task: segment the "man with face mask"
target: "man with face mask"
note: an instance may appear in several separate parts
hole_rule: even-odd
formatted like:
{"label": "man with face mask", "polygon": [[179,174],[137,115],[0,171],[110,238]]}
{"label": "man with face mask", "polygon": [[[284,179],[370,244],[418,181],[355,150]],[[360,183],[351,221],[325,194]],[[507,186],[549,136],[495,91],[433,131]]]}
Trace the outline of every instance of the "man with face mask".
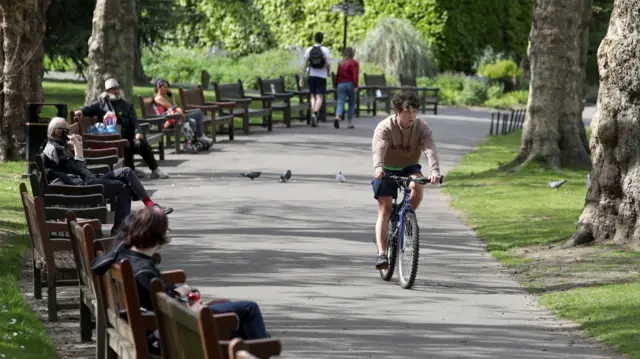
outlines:
{"label": "man with face mask", "polygon": [[[47,181],[53,185],[59,184],[72,185],[88,185],[101,184],[103,188],[103,194],[105,198],[117,197],[116,209],[112,234],[116,232],[126,217],[131,211],[131,200],[138,197],[147,207],[157,206],[163,209],[166,214],[173,212],[173,208],[163,208],[150,199],[145,189],[133,171],[127,167],[123,167],[98,177],[87,168],[83,155],[82,137],[75,135],[69,135],[69,129],[66,120],[60,117],[53,117],[48,126],[48,139],[44,141],[40,151],[45,154],[45,165]],[[69,145],[73,148],[74,152],[70,152]]]}
{"label": "man with face mask", "polygon": [[[169,178],[168,174],[160,169],[154,156],[151,147],[144,137],[144,135],[138,125],[138,121],[134,106],[123,98],[119,84],[116,79],[111,78],[105,81],[105,92],[100,95],[98,99],[85,106],[80,109],[75,111],[75,116],[79,117],[86,116],[97,116],[98,121],[102,121],[106,113],[110,111],[116,114],[117,119],[117,123],[121,128],[121,136],[129,141],[130,146],[124,149],[125,166],[129,167],[135,171],[135,165],[133,159],[134,154],[139,154],[151,170],[151,178]],[[145,174],[136,170],[136,174],[140,177]]]}

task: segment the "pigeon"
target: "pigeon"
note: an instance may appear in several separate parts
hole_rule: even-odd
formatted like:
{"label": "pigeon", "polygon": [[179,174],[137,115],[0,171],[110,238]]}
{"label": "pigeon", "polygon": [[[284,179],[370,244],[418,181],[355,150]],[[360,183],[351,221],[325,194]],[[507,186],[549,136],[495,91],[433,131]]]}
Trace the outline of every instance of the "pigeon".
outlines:
{"label": "pigeon", "polygon": [[557,192],[557,189],[561,187],[563,184],[567,182],[567,180],[559,180],[561,181],[557,181],[549,182],[548,185],[549,187],[554,188]]}
{"label": "pigeon", "polygon": [[341,171],[341,169],[336,176],[336,180],[341,183],[346,181],[346,180]]}
{"label": "pigeon", "polygon": [[252,171],[254,172],[247,172],[240,175],[246,177],[247,177],[253,180],[258,177],[260,177],[261,173],[262,172],[256,171]]}
{"label": "pigeon", "polygon": [[591,178],[590,174],[587,174],[586,186],[588,190],[591,186],[592,182],[592,178]]}
{"label": "pigeon", "polygon": [[281,174],[280,178],[280,182],[286,182],[290,179],[292,174],[290,170],[287,170],[285,173]]}

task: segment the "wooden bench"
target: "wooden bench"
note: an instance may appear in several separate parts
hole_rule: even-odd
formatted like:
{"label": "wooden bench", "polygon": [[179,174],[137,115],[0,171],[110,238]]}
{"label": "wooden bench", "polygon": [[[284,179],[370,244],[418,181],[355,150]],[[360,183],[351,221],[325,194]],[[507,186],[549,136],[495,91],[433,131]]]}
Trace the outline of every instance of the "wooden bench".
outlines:
{"label": "wooden bench", "polygon": [[[258,117],[262,117],[263,121],[258,126],[266,126],[268,131],[272,132],[272,120],[271,103],[275,98],[272,96],[246,96],[242,83],[239,79],[239,82],[226,84],[213,83],[216,96],[216,101],[221,102],[232,102],[236,103],[236,107],[233,113],[234,117],[242,118],[243,128],[245,134],[249,134],[250,130],[250,126],[256,126],[250,123],[250,118]],[[253,100],[262,101],[262,108],[258,109],[249,108]],[[229,114],[221,110],[221,115],[227,115]]]}
{"label": "wooden bench", "polygon": [[[283,123],[290,129],[294,112],[301,115],[297,118],[302,121],[306,120],[307,124],[310,124],[311,108],[309,102],[300,101],[299,103],[293,104],[291,102],[291,98],[302,95],[303,93],[299,91],[287,91],[285,87],[285,82],[283,77],[272,79],[263,79],[258,76],[258,82],[260,90],[261,96],[273,96],[274,100],[271,104],[272,111],[283,111]],[[300,114],[306,113],[304,117]]]}
{"label": "wooden bench", "polygon": [[[233,113],[235,106],[235,102],[209,102],[205,101],[203,89],[200,86],[193,89],[185,89],[180,86],[179,91],[180,100],[184,110],[195,110],[197,109],[201,111],[205,120],[211,124],[211,137],[215,143],[217,140],[217,127],[221,125],[227,125],[229,138],[230,141],[234,139],[234,128]],[[220,109],[219,113],[216,117],[216,110]],[[227,109],[226,113],[221,110],[223,109]]]}
{"label": "wooden bench", "polygon": [[[80,295],[80,333],[81,341],[86,342],[91,341],[93,326],[93,322],[92,318],[95,318],[96,340],[96,358],[104,358],[105,354],[105,323],[104,310],[102,300],[97,300],[101,297],[95,276],[91,270],[91,264],[95,257],[95,252],[97,248],[103,251],[115,245],[117,239],[113,237],[100,239],[96,238],[94,226],[87,224],[81,226],[77,221],[75,212],[68,212],[66,216],[70,235],[70,239],[77,270],[77,274],[79,279]],[[100,225],[99,220],[97,225]]]}
{"label": "wooden bench", "polygon": [[[323,99],[323,103],[319,115],[319,119],[326,123],[326,115],[335,115],[335,110],[337,108],[338,100],[337,101],[336,78],[333,72],[331,77],[332,85],[330,87],[328,80],[327,83],[326,93]],[[305,80],[305,86],[300,88],[300,77],[297,73],[295,76],[296,87],[298,92],[309,93],[309,99],[310,95],[308,84],[308,76]],[[327,109],[330,107],[334,107],[334,111],[330,114]]]}
{"label": "wooden bench", "polygon": [[[179,124],[184,114],[162,115],[157,115],[155,112],[153,97],[148,97],[138,96],[139,104],[144,121],[154,128],[156,132],[160,134],[160,143],[163,143],[163,146],[173,144],[175,153],[180,153],[181,149],[180,145],[183,141],[184,137],[181,130],[181,125]],[[164,123],[169,120],[173,120],[175,125],[171,128],[164,128]]]}
{"label": "wooden bench", "polygon": [[[397,87],[387,86],[386,80],[384,75],[372,75],[364,73],[364,80],[365,86],[360,86],[356,100],[356,117],[360,117],[360,106],[363,101],[367,107],[366,112],[371,112],[373,116],[376,116],[378,102],[383,102],[385,106],[385,111],[390,114],[391,112],[391,99],[393,95],[392,90],[397,89]],[[359,95],[364,91],[364,96]]]}
{"label": "wooden bench", "polygon": [[[44,285],[47,289],[48,317],[49,321],[57,321],[57,311],[61,309],[76,309],[76,304],[60,304],[57,300],[57,286],[72,286],[78,284],[78,280],[75,263],[69,239],[51,239],[49,233],[68,232],[68,225],[63,222],[47,222],[43,203],[40,197],[30,197],[27,192],[26,184],[20,183],[20,192],[32,246],[33,286],[35,299],[42,299],[42,289]],[[94,222],[88,223],[95,226]],[[95,230],[100,230],[99,226]]]}
{"label": "wooden bench", "polygon": [[[222,340],[224,333],[217,322],[220,314],[215,315],[205,306],[199,309],[196,313],[165,293],[161,282],[155,279],[152,283],[152,292],[157,325],[160,335],[160,341],[164,358],[177,359],[197,358],[216,359],[227,357],[229,344],[229,340]],[[245,344],[250,352],[262,359],[280,355],[282,348],[280,341],[275,339],[247,340]]]}
{"label": "wooden bench", "polygon": [[[438,111],[439,88],[421,87],[417,86],[417,80],[415,76],[406,76],[400,75],[399,80],[400,80],[401,88],[406,91],[420,92],[421,109],[423,114],[428,110],[433,112],[436,116]],[[430,105],[430,108],[426,107]]]}

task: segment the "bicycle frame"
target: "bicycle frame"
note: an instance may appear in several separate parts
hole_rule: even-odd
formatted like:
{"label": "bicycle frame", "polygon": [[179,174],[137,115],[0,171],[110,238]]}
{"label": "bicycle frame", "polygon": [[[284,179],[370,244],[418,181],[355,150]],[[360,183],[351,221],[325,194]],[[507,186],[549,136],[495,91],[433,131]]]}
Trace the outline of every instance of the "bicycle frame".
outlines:
{"label": "bicycle frame", "polygon": [[400,210],[398,212],[397,197],[394,201],[396,205],[396,211],[392,214],[397,217],[397,227],[399,231],[398,238],[398,248],[402,253],[404,250],[404,216],[407,211],[415,215],[415,212],[411,206],[410,199],[411,190],[408,185],[402,184],[401,187],[403,194],[402,205]]}

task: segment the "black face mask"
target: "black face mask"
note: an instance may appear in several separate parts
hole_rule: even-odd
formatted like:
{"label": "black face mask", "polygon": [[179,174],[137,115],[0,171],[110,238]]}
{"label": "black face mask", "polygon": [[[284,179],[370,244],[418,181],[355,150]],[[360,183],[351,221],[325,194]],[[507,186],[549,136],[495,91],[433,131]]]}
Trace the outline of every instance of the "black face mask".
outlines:
{"label": "black face mask", "polygon": [[68,142],[69,140],[69,130],[67,129],[60,129],[60,134],[62,138],[63,138],[65,142]]}

